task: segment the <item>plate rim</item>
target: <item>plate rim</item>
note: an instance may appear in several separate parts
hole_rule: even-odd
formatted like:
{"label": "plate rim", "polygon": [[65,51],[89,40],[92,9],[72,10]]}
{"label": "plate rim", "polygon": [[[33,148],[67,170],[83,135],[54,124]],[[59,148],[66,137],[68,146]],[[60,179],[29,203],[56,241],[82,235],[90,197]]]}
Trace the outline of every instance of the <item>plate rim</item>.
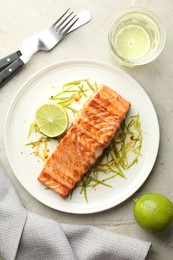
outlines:
{"label": "plate rim", "polygon": [[[9,163],[14,174],[16,178],[25,190],[37,200],[43,204],[55,210],[56,210],[67,213],[76,214],[88,214],[101,212],[110,209],[119,205],[124,202],[131,197],[134,193],[138,191],[147,179],[151,172],[155,164],[157,159],[160,142],[160,130],[158,118],[156,113],[155,108],[150,98],[146,92],[140,84],[130,75],[127,72],[116,66],[104,61],[95,60],[91,59],[68,59],[70,60],[59,61],[51,64],[40,69],[34,73],[26,80],[24,82],[16,93],[12,99],[6,115],[4,127],[4,142],[5,150],[7,157]],[[35,78],[40,76],[44,71],[50,70],[55,67],[58,66],[68,65],[73,64],[77,64],[79,63],[97,65],[111,69],[111,70],[119,72],[122,76],[124,74],[128,79],[135,83],[140,89],[140,91],[143,91],[151,106],[152,107],[155,118],[155,122],[157,126],[157,146],[155,149],[155,156],[152,163],[148,169],[148,173],[143,176],[144,177],[140,179],[140,184],[138,184],[136,189],[131,192],[130,194],[125,196],[120,202],[109,205],[106,204],[104,207],[93,209],[86,209],[86,211],[80,211],[80,209],[74,209],[74,211],[69,210],[59,209],[49,205],[49,204],[39,198],[35,196],[34,192],[29,192],[27,188],[22,183],[15,173],[15,169],[14,169],[9,157],[9,153],[7,145],[6,128],[7,128],[8,118],[10,114],[11,110],[15,104],[15,102],[16,98],[20,98],[19,95],[20,95],[24,92],[25,92],[28,87],[28,83],[35,79]]]}

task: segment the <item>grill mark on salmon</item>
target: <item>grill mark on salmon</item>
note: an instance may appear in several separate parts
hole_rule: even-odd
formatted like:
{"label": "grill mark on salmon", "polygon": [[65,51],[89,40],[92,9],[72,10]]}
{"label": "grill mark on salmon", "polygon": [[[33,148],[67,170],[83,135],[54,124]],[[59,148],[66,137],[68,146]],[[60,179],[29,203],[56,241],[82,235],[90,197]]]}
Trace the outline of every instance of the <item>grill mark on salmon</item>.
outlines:
{"label": "grill mark on salmon", "polygon": [[114,136],[121,123],[124,119],[130,107],[130,103],[113,90],[105,86],[101,86],[98,91],[91,96],[85,103],[78,116],[78,117],[62,139],[50,158],[48,160],[38,178],[41,183],[58,193],[62,198],[66,197],[69,193],[81,179],[83,176],[101,155],[106,147],[107,147]]}
{"label": "grill mark on salmon", "polygon": [[39,181],[43,183],[44,185],[53,190],[57,193],[63,198],[65,198],[69,193],[69,189],[57,181],[52,178],[49,174],[44,174],[46,173],[42,172],[39,177]]}
{"label": "grill mark on salmon", "polygon": [[76,183],[77,182],[81,179],[81,172],[86,172],[89,168],[88,169],[88,164],[78,150],[76,144],[76,135],[75,133],[71,133],[69,132],[62,140],[52,155],[49,159],[44,168],[44,173],[49,173],[50,176],[54,179],[66,186],[70,189],[72,189]]}
{"label": "grill mark on salmon", "polygon": [[77,136],[77,142],[78,148],[86,161],[92,164],[95,160],[96,159],[102,154],[102,147],[100,147],[100,143],[99,143],[95,140],[90,137],[86,134],[81,131],[77,128],[75,127],[73,127],[69,130],[71,131],[75,131],[75,132]]}
{"label": "grill mark on salmon", "polygon": [[[81,113],[77,121],[79,129],[86,134],[87,134],[98,142],[104,145],[106,145],[109,143],[109,139],[115,132],[119,126],[119,116],[115,115],[112,115],[109,111],[108,112],[106,107],[103,108],[96,100],[97,96],[96,94],[93,101],[93,98],[89,103],[88,101],[88,106],[83,109],[83,113]],[[109,121],[108,122],[107,117],[109,117]]]}

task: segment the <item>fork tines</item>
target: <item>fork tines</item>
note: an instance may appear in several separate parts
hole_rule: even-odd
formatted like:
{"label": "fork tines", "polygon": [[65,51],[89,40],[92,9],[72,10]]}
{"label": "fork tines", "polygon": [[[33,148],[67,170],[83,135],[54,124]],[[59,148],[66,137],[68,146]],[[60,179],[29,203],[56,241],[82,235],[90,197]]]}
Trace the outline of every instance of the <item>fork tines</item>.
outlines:
{"label": "fork tines", "polygon": [[[52,25],[56,31],[58,31],[61,35],[63,34],[66,35],[71,28],[72,28],[73,25],[76,23],[79,18],[77,18],[75,20],[76,14],[75,15],[73,11],[70,14],[67,14],[70,9],[70,8]],[[66,16],[66,14],[68,15]],[[64,18],[63,20],[62,18]],[[74,15],[73,14],[74,14]],[[72,15],[73,15],[73,16]],[[65,16],[66,16],[66,17]]]}

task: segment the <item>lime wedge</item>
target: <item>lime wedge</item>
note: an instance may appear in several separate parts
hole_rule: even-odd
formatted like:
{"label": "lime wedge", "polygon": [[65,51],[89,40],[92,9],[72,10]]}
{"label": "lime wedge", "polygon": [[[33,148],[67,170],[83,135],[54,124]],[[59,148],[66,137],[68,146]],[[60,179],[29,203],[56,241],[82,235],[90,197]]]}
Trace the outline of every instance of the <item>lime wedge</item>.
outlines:
{"label": "lime wedge", "polygon": [[66,112],[61,106],[54,104],[44,104],[36,110],[35,115],[36,122],[41,132],[47,136],[51,137],[55,137],[58,136],[63,133],[66,129],[68,125],[68,116]]}
{"label": "lime wedge", "polygon": [[146,30],[141,26],[137,25],[129,25],[122,27],[118,32],[115,37],[115,45],[119,56],[120,56],[125,59],[130,59],[132,60],[139,59],[147,55],[147,54],[150,49],[150,37]]}

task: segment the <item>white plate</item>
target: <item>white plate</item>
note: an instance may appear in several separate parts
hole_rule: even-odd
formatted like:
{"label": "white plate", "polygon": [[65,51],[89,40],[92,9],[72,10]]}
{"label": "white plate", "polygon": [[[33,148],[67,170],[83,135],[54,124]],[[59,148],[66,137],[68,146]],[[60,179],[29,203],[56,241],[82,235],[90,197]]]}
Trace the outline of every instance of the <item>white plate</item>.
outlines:
{"label": "white plate", "polygon": [[[5,144],[7,156],[14,173],[19,181],[23,186],[31,195],[44,204],[50,207],[64,212],[84,214],[98,212],[102,211],[117,205],[129,198],[144,182],[150,173],[155,162],[158,151],[159,141],[159,127],[157,117],[153,106],[148,96],[139,84],[131,77],[120,69],[105,63],[88,60],[72,60],[54,64],[40,71],[31,77],[23,86],[16,95],[9,109],[5,126]],[[31,150],[25,145],[28,141],[27,137],[30,124],[34,121],[34,114],[36,109],[52,95],[52,86],[58,87],[67,82],[83,78],[87,78],[101,84],[102,83],[116,90],[118,93],[131,102],[130,114],[135,114],[140,113],[143,135],[142,155],[137,164],[130,168],[126,173],[127,179],[117,177],[111,180],[112,188],[108,188],[103,186],[99,187],[96,191],[92,189],[88,192],[89,203],[87,204],[83,196],[76,191],[73,194],[72,201],[70,198],[64,199],[61,198],[51,190],[45,190],[43,185],[38,182],[37,178],[43,167],[43,163],[38,161],[34,156],[30,154]]]}

